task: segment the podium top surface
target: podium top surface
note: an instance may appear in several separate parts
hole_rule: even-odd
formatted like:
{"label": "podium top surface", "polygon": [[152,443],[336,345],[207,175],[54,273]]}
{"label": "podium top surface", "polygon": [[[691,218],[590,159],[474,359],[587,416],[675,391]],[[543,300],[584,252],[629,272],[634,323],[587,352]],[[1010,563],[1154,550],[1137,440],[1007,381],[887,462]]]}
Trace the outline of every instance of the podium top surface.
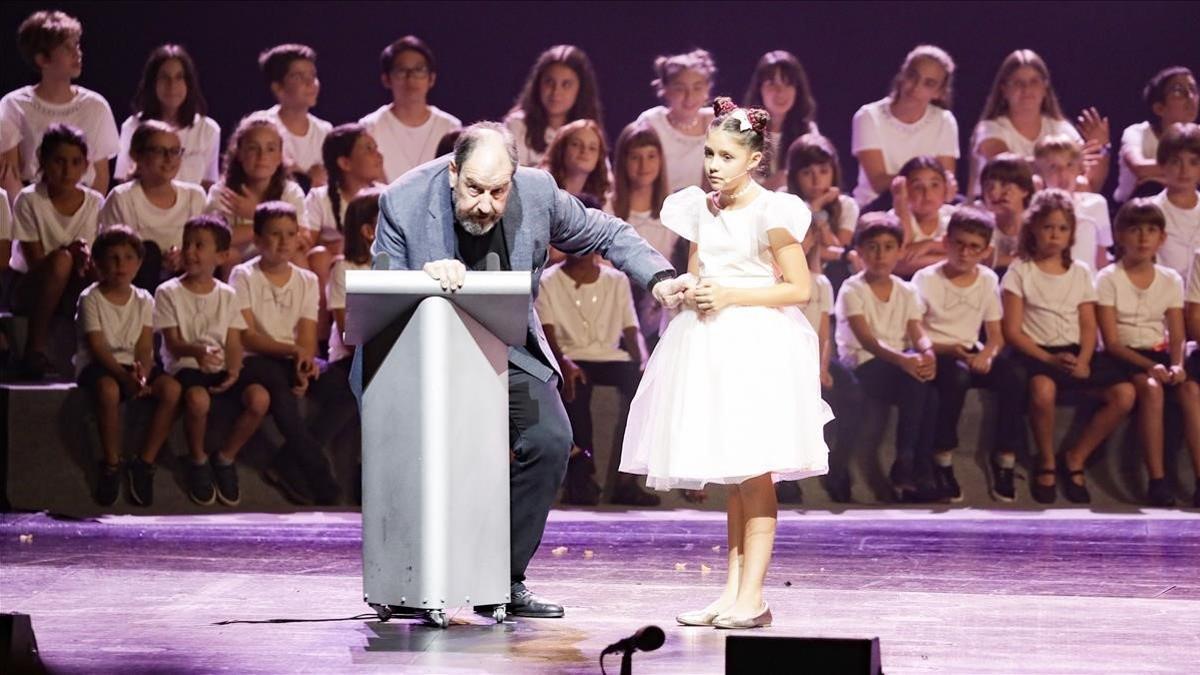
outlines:
{"label": "podium top surface", "polygon": [[508,345],[516,346],[526,343],[531,286],[530,271],[496,271],[484,272],[468,271],[462,288],[455,292],[443,291],[440,284],[423,271],[411,270],[346,270],[346,343],[356,345],[363,344],[402,314],[429,297],[444,297],[475,319]]}

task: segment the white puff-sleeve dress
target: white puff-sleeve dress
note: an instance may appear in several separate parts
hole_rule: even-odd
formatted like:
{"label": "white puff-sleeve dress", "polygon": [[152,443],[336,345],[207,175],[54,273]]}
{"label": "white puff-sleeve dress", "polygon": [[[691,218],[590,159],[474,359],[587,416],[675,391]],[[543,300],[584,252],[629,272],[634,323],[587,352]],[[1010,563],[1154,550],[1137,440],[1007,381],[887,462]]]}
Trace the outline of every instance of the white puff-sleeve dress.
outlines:
{"label": "white puff-sleeve dress", "polygon": [[[733,484],[770,472],[775,480],[792,480],[828,473],[828,452],[822,429],[834,416],[821,396],[818,338],[798,307],[730,306],[708,317],[686,308],[671,321],[652,355],[628,414],[620,471],[647,476],[647,486],[656,489],[698,489],[708,483]],[[780,283],[767,235],[771,229],[785,229],[800,242],[812,219],[805,202],[793,195],[764,190],[746,207],[711,214],[704,191],[694,185],[667,197],[661,211],[662,224],[698,245],[700,277],[726,286],[764,287]]]}

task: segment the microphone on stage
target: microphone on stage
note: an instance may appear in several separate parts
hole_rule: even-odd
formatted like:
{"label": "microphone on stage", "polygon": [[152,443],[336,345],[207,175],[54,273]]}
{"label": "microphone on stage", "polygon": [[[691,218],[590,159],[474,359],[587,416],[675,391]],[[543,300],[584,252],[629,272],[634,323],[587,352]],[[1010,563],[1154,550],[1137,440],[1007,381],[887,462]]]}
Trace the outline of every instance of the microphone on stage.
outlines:
{"label": "microphone on stage", "polygon": [[371,270],[390,270],[390,260],[388,254],[383,252],[379,252],[373,256]]}
{"label": "microphone on stage", "polygon": [[622,652],[622,657],[620,675],[632,675],[632,656],[635,651],[654,651],[663,645],[665,640],[665,633],[659,626],[649,625],[641,628],[631,636],[614,643],[605,648],[600,656],[600,664],[602,673],[606,672],[604,668],[604,658],[607,654]]}
{"label": "microphone on stage", "polygon": [[647,651],[656,650],[665,643],[665,633],[659,626],[649,625],[641,628],[631,636],[614,643],[605,648],[602,655],[620,652]]}
{"label": "microphone on stage", "polygon": [[499,255],[494,251],[486,253],[484,260],[485,266],[484,271],[500,271],[501,268]]}

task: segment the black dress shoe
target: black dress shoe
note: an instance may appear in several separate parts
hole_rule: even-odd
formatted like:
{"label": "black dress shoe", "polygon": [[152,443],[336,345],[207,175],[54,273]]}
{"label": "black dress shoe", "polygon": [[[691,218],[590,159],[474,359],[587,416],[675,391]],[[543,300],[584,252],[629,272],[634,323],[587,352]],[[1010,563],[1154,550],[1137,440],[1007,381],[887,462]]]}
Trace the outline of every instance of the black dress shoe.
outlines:
{"label": "black dress shoe", "polygon": [[512,616],[531,618],[560,618],[564,616],[564,610],[562,606],[549,601],[534,594],[522,585],[513,588],[510,601],[507,606],[507,613]]}

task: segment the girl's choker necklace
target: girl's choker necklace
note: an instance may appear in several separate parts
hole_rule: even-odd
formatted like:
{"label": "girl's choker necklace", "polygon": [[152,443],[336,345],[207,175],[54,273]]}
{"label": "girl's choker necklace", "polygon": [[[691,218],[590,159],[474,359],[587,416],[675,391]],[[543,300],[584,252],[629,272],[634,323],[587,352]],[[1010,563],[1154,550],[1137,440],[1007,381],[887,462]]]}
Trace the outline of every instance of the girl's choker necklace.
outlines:
{"label": "girl's choker necklace", "polygon": [[[750,179],[744,186],[733,193],[725,195],[728,204],[731,204],[739,198],[749,192],[756,184],[754,180]],[[723,193],[717,191],[712,194],[712,200],[717,209],[722,209],[721,203],[721,197]]]}

